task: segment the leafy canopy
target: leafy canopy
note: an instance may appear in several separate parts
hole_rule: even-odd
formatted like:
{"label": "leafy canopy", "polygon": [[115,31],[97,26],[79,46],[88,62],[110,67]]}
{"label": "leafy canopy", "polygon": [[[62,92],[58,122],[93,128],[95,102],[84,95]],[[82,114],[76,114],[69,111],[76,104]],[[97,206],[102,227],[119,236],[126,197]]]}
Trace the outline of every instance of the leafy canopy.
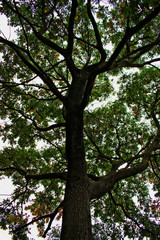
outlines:
{"label": "leafy canopy", "polygon": [[[50,240],[56,233],[54,228],[49,231],[54,218],[60,219],[62,215],[62,209],[68,164],[66,160],[65,143],[65,120],[62,114],[66,96],[74,86],[73,78],[76,71],[84,71],[91,77],[86,83],[83,102],[84,114],[84,137],[88,175],[92,182],[97,182],[101,179],[110,179],[112,175],[117,177],[113,187],[107,190],[100,196],[96,192],[91,201],[91,211],[94,222],[93,232],[95,239],[122,239],[126,237],[143,239],[144,235],[152,239],[158,238],[159,230],[158,224],[160,212],[159,198],[160,194],[160,140],[160,125],[159,121],[160,105],[160,70],[156,64],[159,60],[160,48],[160,19],[159,14],[160,8],[158,0],[106,1],[68,1],[44,0],[28,1],[2,0],[0,4],[0,12],[7,17],[9,26],[16,28],[16,39],[12,40],[6,38],[2,32],[0,38],[1,63],[0,68],[0,116],[1,120],[0,131],[2,141],[7,144],[0,152],[0,175],[10,178],[15,187],[11,197],[3,201],[0,208],[1,216],[0,226],[4,229],[8,228],[12,231],[13,239],[28,239],[27,232],[30,224],[36,222],[40,236],[47,236]],[[150,197],[149,188],[153,188],[156,192],[156,197],[154,201]],[[80,90],[81,85],[76,85],[77,95]],[[97,80],[91,82],[92,77]]]}

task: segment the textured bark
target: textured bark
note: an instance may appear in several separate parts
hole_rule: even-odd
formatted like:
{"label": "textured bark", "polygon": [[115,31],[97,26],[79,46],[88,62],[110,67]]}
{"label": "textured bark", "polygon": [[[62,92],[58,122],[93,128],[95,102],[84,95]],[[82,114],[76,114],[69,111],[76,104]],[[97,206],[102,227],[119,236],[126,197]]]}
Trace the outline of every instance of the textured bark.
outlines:
{"label": "textured bark", "polygon": [[62,227],[61,240],[92,240],[91,227],[90,207],[89,203],[88,184],[88,179],[86,178],[79,178],[79,179],[75,177],[76,178],[69,178],[67,183],[66,190],[64,207],[63,216],[63,222]]}
{"label": "textured bark", "polygon": [[61,236],[61,240],[92,240],[91,228],[91,224],[90,209],[89,199],[90,199],[88,190],[89,188],[89,180],[87,175],[85,157],[83,138],[83,115],[82,111],[78,107],[74,105],[71,109],[67,109],[66,122],[66,152],[68,163],[68,175],[67,179],[64,205],[63,214],[63,219]]}

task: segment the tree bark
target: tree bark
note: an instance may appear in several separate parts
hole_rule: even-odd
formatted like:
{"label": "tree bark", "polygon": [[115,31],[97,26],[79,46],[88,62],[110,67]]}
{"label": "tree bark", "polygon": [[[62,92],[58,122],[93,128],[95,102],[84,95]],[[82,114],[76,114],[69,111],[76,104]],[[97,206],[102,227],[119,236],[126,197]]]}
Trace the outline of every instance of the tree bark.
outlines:
{"label": "tree bark", "polygon": [[61,240],[92,240],[91,225],[90,206],[89,202],[90,198],[88,190],[89,188],[89,180],[87,175],[86,166],[84,145],[83,136],[83,111],[75,105],[67,109],[66,118],[66,153],[68,164],[68,174],[67,178],[65,196],[64,203],[63,216],[61,236]]}

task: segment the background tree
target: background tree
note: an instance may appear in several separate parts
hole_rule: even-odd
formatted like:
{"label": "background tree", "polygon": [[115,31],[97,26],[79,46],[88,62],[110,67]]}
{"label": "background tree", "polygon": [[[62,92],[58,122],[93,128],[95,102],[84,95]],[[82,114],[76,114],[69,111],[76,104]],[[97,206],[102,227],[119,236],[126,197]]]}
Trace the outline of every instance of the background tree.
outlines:
{"label": "background tree", "polygon": [[[1,5],[1,13],[5,14],[10,26],[16,27],[17,38],[13,41],[6,38],[1,32],[0,41],[0,48],[2,53],[0,83],[0,115],[3,122],[1,126],[1,137],[7,144],[0,153],[0,166],[1,176],[6,176],[11,178],[15,188],[11,198],[3,201],[1,205],[1,228],[6,229],[8,225],[15,239],[28,239],[27,232],[30,224],[36,222],[39,231],[39,235],[44,237],[49,233],[52,240],[54,233],[50,228],[55,217],[59,218],[63,215],[61,235],[61,240],[92,240],[91,225],[91,215],[94,223],[93,234],[95,239],[123,239],[124,236],[157,239],[159,234],[158,221],[160,210],[159,202],[160,132],[159,114],[160,110],[160,69],[154,64],[159,61],[160,27],[160,6],[158,0],[134,1],[90,1],[77,0],[68,1],[44,0],[28,1],[2,0]],[[157,196],[153,202],[149,196],[148,181],[152,184]],[[118,75],[118,91],[114,90],[114,77]],[[31,211],[33,218],[30,220],[28,215]],[[95,109],[95,101],[99,103]],[[133,68],[137,71],[127,71]]]}

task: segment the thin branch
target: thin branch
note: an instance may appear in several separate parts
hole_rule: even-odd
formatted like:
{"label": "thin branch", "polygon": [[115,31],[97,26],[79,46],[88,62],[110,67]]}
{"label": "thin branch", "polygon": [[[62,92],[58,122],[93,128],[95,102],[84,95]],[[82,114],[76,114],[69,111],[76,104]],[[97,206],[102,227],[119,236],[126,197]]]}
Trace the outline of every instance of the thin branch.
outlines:
{"label": "thin branch", "polygon": [[[158,169],[158,171],[160,172],[160,166],[159,165],[160,165],[159,163],[159,159],[160,159],[160,153],[155,154],[155,153],[151,156],[154,157],[154,161],[156,165],[156,169]],[[158,156],[158,159],[157,159]],[[158,160],[158,161],[157,161]]]}
{"label": "thin branch", "polygon": [[[115,147],[115,151],[119,158],[120,159],[122,159],[120,152],[120,150],[122,146],[121,141],[118,130],[118,122],[115,128],[116,136],[118,141],[118,145],[116,149]],[[125,161],[124,160],[124,162],[125,162]]]}
{"label": "thin branch", "polygon": [[27,80],[20,83],[10,82],[9,80],[8,82],[3,80],[0,80],[0,81],[3,85],[6,84],[9,86],[13,87],[20,86],[20,85],[24,86],[38,77],[37,75]]}
{"label": "thin branch", "polygon": [[40,133],[36,135],[39,137],[50,144],[52,146],[56,148],[61,154],[62,158],[66,160],[66,157],[62,150],[62,148],[61,150],[59,146],[55,146],[57,145],[55,144],[50,140],[46,138],[48,137],[42,136]]}
{"label": "thin branch", "polygon": [[154,111],[155,109],[156,104],[157,104],[160,99],[158,98],[159,92],[158,90],[156,93],[156,95],[155,99],[154,104],[153,103],[151,110],[152,108],[151,113],[151,115],[155,123],[157,128],[160,129],[160,124],[158,120]]}
{"label": "thin branch", "polygon": [[160,58],[156,58],[151,60],[150,60],[143,63],[144,64],[139,64],[140,67],[146,65],[150,65],[152,63],[160,61]]}
{"label": "thin branch", "polygon": [[[48,58],[48,60],[49,62],[52,67],[52,68],[58,76],[60,76],[62,81],[65,83],[66,83],[67,87],[70,87],[70,85],[67,79],[61,74],[56,70],[55,65],[56,64],[53,65],[49,60]],[[54,78],[54,79],[59,80],[59,79]],[[63,61],[64,61],[64,60],[63,59]]]}
{"label": "thin branch", "polygon": [[93,139],[87,132],[86,130],[84,131],[90,141],[96,149],[99,154],[99,157],[101,157],[105,159],[110,161],[111,165],[112,163],[112,158],[103,154],[99,147]]}
{"label": "thin branch", "polygon": [[[21,26],[23,30],[24,35],[27,43],[27,50],[29,53],[29,42],[28,37],[25,30],[22,20],[22,19],[18,13],[18,17],[21,25]],[[13,0],[15,7],[16,11],[18,12],[18,8],[15,0]]]}
{"label": "thin branch", "polygon": [[0,100],[2,103],[3,101],[3,104],[9,108],[7,109],[11,109],[19,113],[20,114],[26,119],[30,120],[33,124],[37,130],[41,131],[45,131],[43,132],[47,131],[52,130],[56,128],[63,127],[65,127],[65,123],[64,122],[58,123],[53,124],[45,128],[41,127],[39,127],[34,119],[33,119],[29,116],[28,116],[20,110],[17,110],[16,108],[8,106],[9,105],[4,102],[5,101]]}
{"label": "thin branch", "polygon": [[[0,81],[1,84],[2,82],[2,87],[0,88],[1,90],[4,89],[8,88],[12,92],[22,96],[29,96],[33,99],[35,99],[39,101],[50,101],[54,102],[52,101],[57,100],[57,97],[53,98],[52,99],[53,95],[49,95],[50,98],[38,98],[37,96],[33,95],[30,93],[28,93],[22,92],[22,89],[18,89],[21,91],[18,91],[12,88],[14,88],[18,86],[25,86],[25,83],[14,83],[12,84],[9,82]],[[34,84],[27,84],[27,86],[38,88],[38,91],[40,88],[40,90],[42,89],[47,91],[48,89],[42,86],[41,86]]]}
{"label": "thin branch", "polygon": [[[159,71],[160,71],[160,68],[159,68],[156,66],[150,63],[147,65],[151,65],[149,66],[153,67]],[[160,57],[159,60],[160,62]]]}
{"label": "thin branch", "polygon": [[24,169],[17,167],[6,167],[4,168],[0,168],[0,171],[5,171],[3,172],[8,171],[15,171],[19,173],[20,175],[25,176],[26,176],[27,173],[26,172]]}
{"label": "thin branch", "polygon": [[50,216],[50,220],[48,225],[43,235],[41,236],[45,238],[46,236],[46,235],[51,228],[52,223],[59,210],[59,208],[62,208],[64,204],[64,201],[62,201],[52,214]]}
{"label": "thin branch", "polygon": [[159,181],[160,181],[160,178],[156,172],[154,168],[153,163],[154,162],[150,161],[153,172]]}
{"label": "thin branch", "polygon": [[[23,229],[36,222],[46,218],[50,218],[53,219],[52,221],[53,221],[57,213],[58,213],[59,208],[62,206],[63,206],[64,202],[63,200],[55,210],[53,213],[48,214],[41,216],[37,218],[35,218],[31,221],[26,224],[23,225],[16,228],[13,232],[17,232]],[[49,227],[48,231],[50,229]]]}
{"label": "thin branch", "polygon": [[90,43],[87,41],[79,37],[74,36],[75,39],[80,41],[88,45],[89,46],[94,48],[98,50],[98,46],[94,45],[95,44]]}
{"label": "thin branch", "polygon": [[[54,9],[56,12],[56,7],[57,1],[54,1],[54,6],[52,2],[52,7],[45,12],[45,2],[46,1],[42,0],[42,20],[43,26],[40,31],[40,32],[42,35],[48,30],[51,25],[53,21],[54,15]],[[48,23],[48,27],[47,25],[47,22],[46,22],[48,14],[49,15],[51,14],[52,16]]]}
{"label": "thin branch", "polygon": [[123,211],[126,217],[133,221],[139,228],[141,228],[140,225],[136,220],[129,216],[129,215],[126,211],[122,204],[116,202],[110,190],[108,193],[112,200],[115,206],[119,206]]}
{"label": "thin branch", "polygon": [[125,216],[136,224],[139,228],[140,229],[143,231],[147,232],[153,235],[154,236],[156,235],[151,231],[147,229],[140,226],[142,224],[138,223],[138,221],[131,217],[127,212],[122,204],[116,202],[111,192],[112,191],[107,192],[109,193],[109,195],[111,198],[115,206],[117,206],[121,208]]}

